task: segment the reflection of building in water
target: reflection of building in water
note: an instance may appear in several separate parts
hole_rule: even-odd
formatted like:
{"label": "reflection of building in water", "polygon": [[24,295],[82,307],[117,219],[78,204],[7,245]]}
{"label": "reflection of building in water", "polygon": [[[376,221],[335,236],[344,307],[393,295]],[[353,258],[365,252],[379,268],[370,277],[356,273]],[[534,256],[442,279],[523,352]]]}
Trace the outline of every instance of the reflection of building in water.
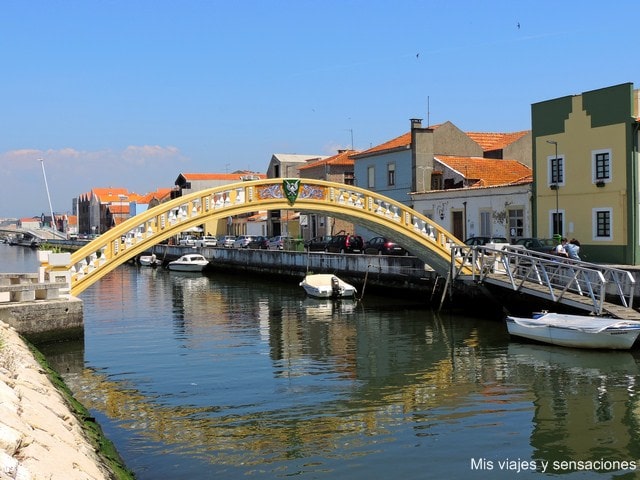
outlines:
{"label": "reflection of building in water", "polygon": [[[634,426],[637,420],[633,420],[638,405],[635,383],[639,370],[634,358],[629,352],[599,352],[526,344],[509,346],[509,353],[518,377],[530,378],[535,407],[531,443],[534,448],[534,458],[566,460],[598,460],[604,455],[606,460],[625,460],[637,458],[637,436]],[[615,452],[616,458],[609,458],[605,452]],[[628,455],[617,458],[626,451]]]}
{"label": "reflection of building in water", "polygon": [[[292,449],[304,456],[312,456],[322,452],[331,456],[349,456],[350,448],[345,448],[357,435],[359,444],[352,455],[361,455],[360,447],[375,443],[380,433],[395,428],[399,422],[410,422],[426,432],[432,425],[461,421],[466,417],[474,417],[479,412],[466,408],[469,398],[486,395],[487,403],[496,413],[526,399],[495,386],[497,377],[506,378],[510,371],[504,356],[485,358],[477,353],[482,340],[477,330],[472,330],[454,340],[442,325],[431,319],[409,325],[393,321],[368,323],[365,315],[349,317],[338,315],[330,322],[306,319],[300,308],[300,300],[288,302],[272,297],[271,302],[260,299],[254,306],[260,314],[249,323],[248,318],[239,320],[241,334],[234,337],[234,343],[250,342],[248,326],[252,325],[256,345],[267,342],[273,368],[265,373],[273,380],[266,384],[292,399],[283,402],[271,400],[265,408],[251,398],[238,399],[239,404],[250,404],[250,409],[215,403],[216,396],[209,397],[205,406],[183,405],[148,393],[129,387],[128,380],[113,381],[110,375],[88,370],[81,375],[71,375],[68,380],[76,396],[87,408],[103,411],[125,428],[136,430],[136,434],[147,437],[181,453],[207,457],[219,464],[240,465],[264,464],[266,451],[272,462],[289,460]],[[203,318],[189,318],[185,323],[189,332],[188,347],[202,341],[201,335],[224,333],[225,329],[211,330]],[[296,396],[308,397],[302,404],[296,405]],[[431,348],[416,347],[428,341]],[[253,301],[250,295],[245,297],[245,303]],[[217,368],[213,358],[209,368]],[[404,412],[414,412],[409,420]],[[405,336],[411,341],[398,341]]]}
{"label": "reflection of building in water", "polygon": [[[606,354],[509,342],[503,331],[470,321],[454,323],[424,310],[398,313],[401,306],[366,302],[352,310],[342,305],[309,304],[301,291],[299,297],[271,286],[252,289],[249,280],[194,276],[185,279],[158,269],[138,269],[133,279],[117,270],[96,284],[110,296],[107,315],[121,313],[112,304],[124,292],[128,307],[139,312],[121,311],[122,319],[113,331],[114,337],[126,332],[139,318],[156,320],[147,310],[157,302],[161,303],[157,323],[161,330],[139,370],[127,363],[125,372],[105,369],[105,373],[73,369],[65,376],[75,395],[88,409],[104,411],[115,423],[165,447],[167,452],[196,456],[223,465],[259,465],[305,457],[345,458],[380,448],[381,442],[403,429],[423,445],[447,431],[499,436],[519,447],[518,455],[536,459],[600,458],[607,450],[637,458],[633,425],[637,424],[636,378],[638,373],[634,359],[629,352]],[[152,378],[166,372],[153,363],[166,347],[177,363],[188,357],[183,366],[166,364],[173,378],[167,385]],[[253,388],[242,374],[249,371],[261,384]],[[136,343],[122,348],[138,348]]]}

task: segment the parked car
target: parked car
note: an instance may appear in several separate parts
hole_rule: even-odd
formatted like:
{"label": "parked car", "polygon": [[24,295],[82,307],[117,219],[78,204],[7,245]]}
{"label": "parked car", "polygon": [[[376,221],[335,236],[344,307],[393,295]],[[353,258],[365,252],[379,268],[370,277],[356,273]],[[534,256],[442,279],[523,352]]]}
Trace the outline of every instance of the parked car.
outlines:
{"label": "parked car", "polygon": [[328,244],[331,240],[332,236],[328,236],[320,236],[314,237],[304,243],[305,250],[310,251],[327,251]]}
{"label": "parked car", "polygon": [[217,243],[217,238],[213,236],[203,236],[195,241],[195,246],[198,247],[216,247],[218,242]]}
{"label": "parked car", "polygon": [[373,237],[365,243],[363,251],[367,254],[380,255],[408,255],[408,252],[402,247],[396,243],[384,237]]}
{"label": "parked car", "polygon": [[226,248],[232,248],[236,237],[231,235],[223,235],[225,236],[221,236],[218,240],[218,244]]}
{"label": "parked car", "polygon": [[268,249],[271,250],[284,250],[285,244],[285,242],[293,240],[293,238],[289,236],[275,236],[271,238],[270,237],[268,244]]}
{"label": "parked car", "polygon": [[529,250],[545,253],[552,254],[555,247],[556,243],[553,239],[547,238],[521,238],[515,241],[513,245],[517,246],[521,246]]}
{"label": "parked car", "polygon": [[485,245],[489,243],[503,243],[507,244],[510,242],[504,237],[482,236],[476,236],[468,238],[464,242],[465,244],[471,246],[481,246]]}
{"label": "parked car", "polygon": [[178,245],[183,246],[195,246],[196,239],[194,236],[190,235],[186,235],[179,238]]}
{"label": "parked car", "polygon": [[237,237],[236,237],[233,243],[233,248],[248,248],[248,246],[250,242],[253,238],[253,236],[245,235],[241,235]]}
{"label": "parked car", "polygon": [[347,234],[345,235],[335,235],[327,245],[327,251],[337,253],[362,253],[364,245],[363,237]]}
{"label": "parked car", "polygon": [[269,240],[267,237],[263,236],[254,236],[252,240],[249,243],[247,248],[252,249],[268,249],[268,244]]}

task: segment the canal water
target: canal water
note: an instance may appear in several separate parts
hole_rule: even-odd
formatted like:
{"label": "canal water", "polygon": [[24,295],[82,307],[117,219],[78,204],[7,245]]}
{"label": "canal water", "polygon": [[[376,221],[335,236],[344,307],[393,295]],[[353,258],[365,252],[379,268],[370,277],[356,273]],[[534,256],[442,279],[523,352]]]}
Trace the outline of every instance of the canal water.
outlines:
{"label": "canal water", "polygon": [[[128,265],[120,267],[81,294],[85,315],[85,341],[39,346],[68,382],[75,396],[93,413],[138,479],[346,479],[537,478],[549,476],[567,478],[636,478],[640,465],[640,373],[637,352],[594,352],[522,343],[509,339],[501,318],[485,319],[433,312],[422,301],[366,296],[361,303],[308,300],[297,283],[243,276],[187,274]],[[35,254],[25,248],[0,245],[0,271],[29,271],[36,268]]]}

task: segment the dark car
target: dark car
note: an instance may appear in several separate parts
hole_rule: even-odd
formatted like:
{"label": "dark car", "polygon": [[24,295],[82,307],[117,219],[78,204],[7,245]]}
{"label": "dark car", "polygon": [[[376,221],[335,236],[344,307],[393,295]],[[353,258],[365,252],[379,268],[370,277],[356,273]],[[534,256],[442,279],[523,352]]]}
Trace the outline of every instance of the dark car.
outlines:
{"label": "dark car", "polygon": [[331,240],[333,236],[328,236],[320,236],[314,237],[304,243],[305,250],[310,251],[327,251],[328,244]]}
{"label": "dark car", "polygon": [[384,237],[373,237],[364,244],[364,253],[368,254],[379,255],[408,255],[408,252],[402,247],[396,243]]}
{"label": "dark car", "polygon": [[361,236],[347,234],[345,235],[335,235],[327,245],[327,251],[337,253],[361,253],[364,246],[364,242]]}
{"label": "dark car", "polygon": [[529,250],[545,253],[551,254],[556,246],[556,242],[552,239],[548,238],[521,238],[515,241],[513,245],[517,246],[521,246]]}
{"label": "dark car", "polygon": [[268,249],[269,240],[268,237],[262,236],[254,236],[250,242],[248,243],[247,248],[252,249]]}
{"label": "dark car", "polygon": [[465,240],[464,243],[469,246],[483,246],[490,243],[510,243],[505,237],[481,236],[474,236],[476,237],[471,237]]}

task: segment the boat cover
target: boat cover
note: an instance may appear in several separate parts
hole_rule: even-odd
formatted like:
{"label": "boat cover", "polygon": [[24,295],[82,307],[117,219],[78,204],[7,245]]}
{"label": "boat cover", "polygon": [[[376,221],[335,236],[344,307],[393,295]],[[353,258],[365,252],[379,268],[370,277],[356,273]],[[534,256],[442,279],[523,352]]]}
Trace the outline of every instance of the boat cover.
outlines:
{"label": "boat cover", "polygon": [[515,317],[507,317],[523,327],[533,328],[540,327],[551,327],[571,329],[589,333],[597,333],[609,329],[640,329],[640,321],[623,320],[609,317],[586,316],[548,313],[534,319]]}

